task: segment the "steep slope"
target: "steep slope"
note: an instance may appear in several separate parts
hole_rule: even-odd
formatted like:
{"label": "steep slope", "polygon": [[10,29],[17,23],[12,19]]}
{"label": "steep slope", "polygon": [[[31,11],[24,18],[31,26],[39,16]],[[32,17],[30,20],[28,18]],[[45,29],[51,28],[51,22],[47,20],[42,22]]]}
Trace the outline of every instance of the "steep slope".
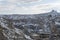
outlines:
{"label": "steep slope", "polygon": [[[57,39],[58,40],[60,37],[59,36],[60,36],[59,34],[60,33],[59,27],[60,28],[60,16],[59,16],[60,14],[57,12],[53,10],[52,12],[46,13],[45,14],[36,14],[36,15],[35,14],[34,15],[2,15],[0,16],[0,40],[50,40],[51,39],[51,40],[54,39],[54,40]],[[59,35],[58,37],[56,36]],[[54,34],[57,34],[57,35]],[[52,34],[52,35],[51,35]],[[53,37],[52,37],[53,36]],[[56,37],[56,38],[55,37]],[[51,38],[52,38],[52,39]],[[57,38],[58,38],[58,39]]]}

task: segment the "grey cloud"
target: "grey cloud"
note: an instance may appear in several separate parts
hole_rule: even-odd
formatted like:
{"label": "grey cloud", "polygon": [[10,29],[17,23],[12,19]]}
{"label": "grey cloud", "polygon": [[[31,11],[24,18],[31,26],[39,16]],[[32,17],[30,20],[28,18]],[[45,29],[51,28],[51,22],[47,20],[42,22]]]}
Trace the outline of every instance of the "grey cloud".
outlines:
{"label": "grey cloud", "polygon": [[38,0],[20,0],[19,1],[27,2],[31,2],[40,1]]}

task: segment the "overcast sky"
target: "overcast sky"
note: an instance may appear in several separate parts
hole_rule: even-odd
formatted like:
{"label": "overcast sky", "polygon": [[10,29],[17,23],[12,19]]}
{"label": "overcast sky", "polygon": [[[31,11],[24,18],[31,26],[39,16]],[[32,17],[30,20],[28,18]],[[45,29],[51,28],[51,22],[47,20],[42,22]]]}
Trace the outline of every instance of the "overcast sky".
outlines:
{"label": "overcast sky", "polygon": [[59,11],[60,11],[60,0],[0,0],[0,14],[36,14],[48,12],[52,10],[53,9]]}

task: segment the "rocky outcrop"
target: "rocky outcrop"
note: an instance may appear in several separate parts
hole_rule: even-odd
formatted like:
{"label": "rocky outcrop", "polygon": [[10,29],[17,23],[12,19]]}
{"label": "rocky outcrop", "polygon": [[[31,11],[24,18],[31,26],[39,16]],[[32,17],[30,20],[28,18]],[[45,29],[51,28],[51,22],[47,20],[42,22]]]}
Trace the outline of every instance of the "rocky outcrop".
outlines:
{"label": "rocky outcrop", "polygon": [[57,12],[53,10],[53,11],[48,13],[42,14],[37,15],[39,14],[34,15],[36,14],[32,15],[1,15],[0,18],[0,40],[59,40],[60,36],[59,33],[60,35],[60,15],[59,17],[60,14]]}

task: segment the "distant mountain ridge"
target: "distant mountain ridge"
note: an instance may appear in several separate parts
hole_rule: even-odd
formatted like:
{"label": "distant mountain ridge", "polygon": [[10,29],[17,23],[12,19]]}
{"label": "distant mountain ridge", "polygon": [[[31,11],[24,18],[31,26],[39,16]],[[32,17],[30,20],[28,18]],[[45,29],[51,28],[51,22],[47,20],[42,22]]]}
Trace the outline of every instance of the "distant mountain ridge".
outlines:
{"label": "distant mountain ridge", "polygon": [[[58,36],[60,32],[59,27],[60,29],[60,13],[59,13],[54,10],[51,11],[51,12],[40,14],[26,15],[20,15],[16,14],[10,15],[1,15],[0,18],[0,28],[1,32],[0,35],[2,32],[2,34],[5,39],[1,38],[0,39],[7,40],[37,40],[39,39],[40,40],[40,35],[42,34],[46,35],[44,34],[48,34],[48,36],[51,36],[49,35],[53,36],[51,34],[54,33],[52,34],[56,33]],[[35,36],[38,36],[38,38],[36,39]],[[42,40],[45,39],[44,37]],[[50,39],[49,37],[47,38]],[[1,37],[2,37],[2,36],[1,35]]]}

